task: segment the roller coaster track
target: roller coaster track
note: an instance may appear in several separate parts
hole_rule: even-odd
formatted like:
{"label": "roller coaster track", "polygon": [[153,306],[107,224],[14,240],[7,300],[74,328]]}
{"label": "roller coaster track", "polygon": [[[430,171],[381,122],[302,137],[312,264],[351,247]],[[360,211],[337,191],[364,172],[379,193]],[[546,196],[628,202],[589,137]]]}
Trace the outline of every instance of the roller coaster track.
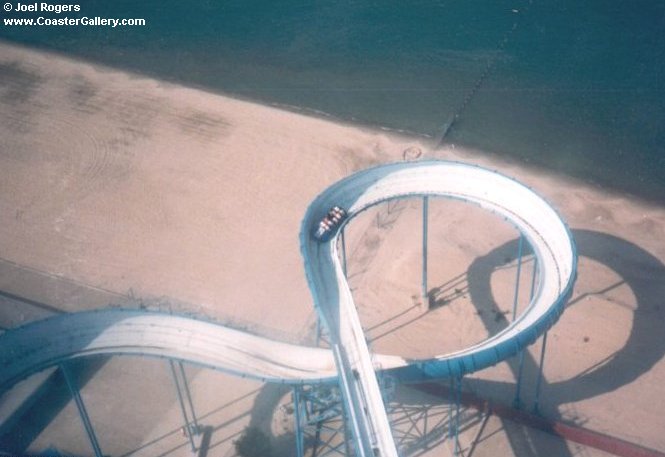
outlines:
{"label": "roller coaster track", "polygon": [[[493,171],[466,164],[442,161],[420,161],[389,164],[358,172],[330,186],[311,203],[301,224],[300,243],[307,279],[319,317],[330,334],[331,349],[298,346],[268,339],[196,318],[141,310],[109,309],[60,315],[9,330],[0,335],[0,393],[31,374],[71,359],[99,354],[153,356],[189,362],[240,376],[266,381],[292,384],[339,382],[356,446],[357,455],[363,457],[398,457],[376,375],[377,370],[386,371],[403,383],[459,376],[491,366],[517,353],[531,343],[556,322],[571,292],[576,273],[577,255],[569,230],[551,206],[527,187]],[[469,202],[494,213],[512,223],[532,246],[537,260],[538,282],[533,298],[524,311],[504,330],[477,344],[456,352],[416,361],[396,356],[371,354],[339,259],[337,237],[344,226],[362,211],[387,200],[420,196],[440,196]],[[310,235],[328,210],[334,204],[346,208],[348,217],[329,241],[320,243]]]}

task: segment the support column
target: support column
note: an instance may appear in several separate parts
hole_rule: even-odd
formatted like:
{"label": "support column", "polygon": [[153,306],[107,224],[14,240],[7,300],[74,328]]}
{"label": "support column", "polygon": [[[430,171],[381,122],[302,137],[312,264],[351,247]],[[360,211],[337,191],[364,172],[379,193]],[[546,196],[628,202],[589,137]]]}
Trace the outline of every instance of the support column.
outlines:
{"label": "support column", "polygon": [[70,375],[64,364],[60,364],[60,368],[68,388],[75,401],[79,414],[84,425],[85,429],[94,451],[96,457],[103,457],[103,455],[95,434],[93,427],[77,386],[75,380]]}
{"label": "support column", "polygon": [[522,349],[519,354],[519,360],[517,380],[514,400],[513,401],[513,408],[517,409],[521,409],[521,388],[523,368],[524,356],[524,351],[527,349]]}
{"label": "support column", "polygon": [[423,221],[422,228],[423,226],[422,247],[422,296],[426,303],[429,307],[428,297],[427,270],[427,266],[428,229],[428,206],[429,197],[424,195],[423,200]]}
{"label": "support column", "polygon": [[293,388],[294,417],[295,426],[296,452],[296,457],[304,457],[304,445],[302,425],[301,410],[300,388],[297,386]]}
{"label": "support column", "polygon": [[184,429],[190,443],[191,451],[194,453],[197,449],[193,437],[192,430],[183,399],[181,391],[180,383],[178,380],[177,374],[173,360],[169,360],[169,363],[179,403],[185,424]]}
{"label": "support column", "polygon": [[512,315],[512,321],[514,321],[516,316],[517,306],[519,294],[519,289],[521,270],[522,262],[523,240],[523,235],[520,231],[520,235],[518,244],[518,248],[517,269],[514,296]]}
{"label": "support column", "polygon": [[[519,409],[521,406],[521,398],[520,398],[522,378],[523,372],[524,354],[525,348],[520,353],[519,359],[519,363],[515,397],[513,401],[513,407]],[[535,291],[535,282],[537,271],[538,264],[537,259],[534,252],[533,256],[533,260],[532,275],[529,301],[533,300],[533,298]]]}
{"label": "support column", "polygon": [[195,411],[190,391],[188,384],[186,375],[182,361],[178,361],[179,368],[181,376],[182,383],[191,414],[192,418],[192,424],[193,430],[195,434],[199,434],[200,428],[196,418]]}
{"label": "support column", "polygon": [[543,371],[544,361],[547,339],[548,332],[545,332],[543,336],[541,351],[538,375],[536,385],[535,397],[534,401],[533,412],[535,414],[539,414],[539,399],[542,379],[543,377]]}

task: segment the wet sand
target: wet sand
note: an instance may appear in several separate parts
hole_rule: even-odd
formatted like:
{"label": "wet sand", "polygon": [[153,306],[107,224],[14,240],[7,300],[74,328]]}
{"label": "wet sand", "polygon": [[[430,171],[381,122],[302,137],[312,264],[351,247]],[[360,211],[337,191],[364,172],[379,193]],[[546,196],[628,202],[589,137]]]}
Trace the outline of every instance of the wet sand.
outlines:
{"label": "wet sand", "polygon": [[[147,306],[204,314],[278,338],[299,340],[311,335],[315,319],[298,249],[299,222],[310,200],[328,185],[358,169],[415,155],[463,161],[489,167],[522,181],[549,200],[569,224],[580,254],[578,280],[568,309],[549,334],[540,405],[544,415],[578,424],[665,452],[661,415],[665,405],[664,325],[665,267],[665,208],[498,158],[489,151],[473,151],[452,145],[438,150],[416,138],[342,124],[238,100],[0,43],[0,269],[0,289],[50,305],[38,312],[29,306],[17,313],[12,302],[4,306],[2,325],[7,328],[52,312],[86,310],[114,302],[129,306]],[[518,234],[502,221],[458,203],[435,199],[430,206],[429,305],[420,295],[420,201],[408,200],[381,206],[351,224],[347,238],[349,277],[373,351],[423,357],[462,348],[499,330],[511,319]],[[135,455],[150,455],[187,444],[179,434],[176,398],[160,394],[148,403],[145,421],[132,425],[116,419],[157,387],[172,388],[164,366],[149,361],[144,373],[162,381],[139,383],[140,361],[115,359],[102,365],[83,391],[105,440],[105,452],[121,455],[142,447]],[[195,400],[208,415],[219,456],[231,451],[232,435],[271,409],[255,399],[261,386],[192,368]],[[30,449],[39,450],[53,444],[84,455],[88,448],[71,402],[38,435]],[[513,400],[517,360],[466,377],[465,386],[483,396],[508,403]],[[541,344],[537,342],[525,356],[522,400],[531,406]],[[525,455],[506,426],[502,443],[494,443],[503,455]],[[529,295],[531,264],[527,253],[519,287],[519,310]],[[535,451],[552,451],[551,443],[542,440]],[[68,436],[66,445],[57,444],[56,436]]]}

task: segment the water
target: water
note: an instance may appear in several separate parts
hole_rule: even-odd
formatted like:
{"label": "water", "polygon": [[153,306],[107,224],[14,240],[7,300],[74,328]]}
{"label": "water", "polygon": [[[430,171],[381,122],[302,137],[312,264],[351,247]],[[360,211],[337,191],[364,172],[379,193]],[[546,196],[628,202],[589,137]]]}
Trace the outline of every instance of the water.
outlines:
{"label": "water", "polygon": [[[388,1],[359,1],[273,2],[255,0],[233,1],[161,1],[94,0],[82,2],[79,16],[146,18],[148,26],[118,29],[87,27],[0,28],[0,38],[63,53],[173,81],[260,101],[326,113],[339,119],[400,130],[437,140],[457,112],[458,118],[443,140],[505,156],[665,203],[665,3],[649,1],[609,2],[605,0],[536,2],[526,0]],[[490,71],[476,92],[472,90],[488,67]],[[467,105],[462,102],[473,92]]]}

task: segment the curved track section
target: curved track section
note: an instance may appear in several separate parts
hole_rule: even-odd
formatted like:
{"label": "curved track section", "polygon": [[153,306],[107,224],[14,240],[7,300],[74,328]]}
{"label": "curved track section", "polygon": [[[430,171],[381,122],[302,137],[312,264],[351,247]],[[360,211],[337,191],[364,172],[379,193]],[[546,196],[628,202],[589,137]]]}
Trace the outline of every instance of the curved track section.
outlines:
{"label": "curved track section", "polygon": [[[392,371],[404,381],[459,375],[492,365],[514,354],[532,342],[558,318],[571,291],[576,269],[576,253],[569,230],[551,206],[527,187],[498,173],[466,164],[435,161],[390,164],[359,172],[331,186],[312,202],[303,220],[300,237],[307,278],[318,312],[329,330],[346,403],[353,426],[362,455],[397,456],[375,373],[375,365]],[[478,205],[503,217],[515,225],[531,244],[538,260],[539,282],[533,299],[525,311],[503,331],[480,343],[461,351],[410,364],[398,359],[371,357],[353,299],[338,257],[336,236],[327,243],[319,243],[311,237],[311,231],[331,206],[338,205],[347,209],[349,221],[360,212],[383,201],[410,196],[439,196],[458,199]]]}
{"label": "curved track section", "polygon": [[163,313],[124,309],[106,309],[61,315],[31,323],[4,333],[0,338],[0,392],[32,373],[71,359],[95,355],[133,355],[158,357],[184,361],[236,375],[271,382],[307,383],[329,381],[338,375],[331,352],[326,349],[301,346],[275,341],[199,319]]}
{"label": "curved track section", "polygon": [[[470,165],[440,161],[423,161],[384,165],[357,173],[331,186],[315,199],[308,209],[302,224],[300,241],[307,279],[320,317],[330,332],[332,351],[277,342],[198,319],[159,313],[113,309],[58,316],[5,332],[0,338],[0,392],[34,372],[72,358],[98,354],[134,354],[177,359],[243,376],[274,382],[301,383],[339,381],[360,456],[397,456],[375,373],[377,369],[386,370],[404,382],[461,375],[496,364],[530,344],[557,320],[572,289],[576,268],[576,252],[568,229],[551,206],[525,186],[498,173]],[[514,224],[529,241],[538,259],[539,280],[535,296],[524,312],[503,331],[469,348],[426,360],[409,361],[397,356],[371,355],[337,252],[337,236],[324,243],[317,242],[310,234],[333,204],[346,208],[349,216],[346,223],[363,210],[387,200],[411,196],[440,196],[466,201],[493,212]]]}

